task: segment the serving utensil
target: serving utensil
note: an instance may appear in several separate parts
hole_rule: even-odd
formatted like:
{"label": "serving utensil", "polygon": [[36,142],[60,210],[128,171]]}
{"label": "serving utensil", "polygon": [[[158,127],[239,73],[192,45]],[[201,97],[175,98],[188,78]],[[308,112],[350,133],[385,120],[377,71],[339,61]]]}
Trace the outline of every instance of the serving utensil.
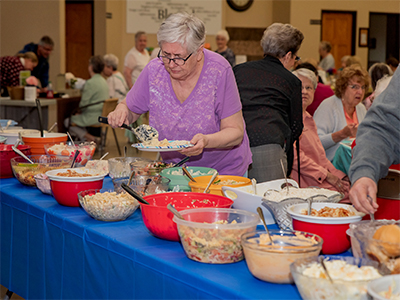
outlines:
{"label": "serving utensil", "polygon": [[72,161],[71,168],[74,168],[75,163],[77,158],[80,153],[80,151],[79,150],[75,150],[75,153]]}
{"label": "serving utensil", "polygon": [[55,127],[56,125],[57,127],[57,122],[55,122],[48,130],[48,132],[51,132]]}
{"label": "serving utensil", "polygon": [[142,196],[137,193],[127,185],[124,183],[122,183],[121,186],[125,191],[140,202],[144,204],[150,205],[148,204],[151,204],[142,197]]}
{"label": "serving utensil", "polygon": [[284,166],[282,159],[280,159],[280,162],[282,169],[285,181],[285,183],[287,190],[287,194],[289,194],[289,187],[287,179],[287,177]]}
{"label": "serving utensil", "polygon": [[127,146],[124,146],[124,158],[126,158],[127,154]]}
{"label": "serving utensil", "polygon": [[333,285],[334,283],[328,271],[323,258],[322,256],[319,256],[318,259],[326,274],[329,280]]}
{"label": "serving utensil", "polygon": [[[370,213],[369,216],[370,214],[370,218],[371,222],[375,221],[374,213]],[[371,205],[372,205],[373,201],[372,197],[369,195],[367,195],[367,198]]]}
{"label": "serving utensil", "polygon": [[7,127],[3,130],[7,130],[12,123],[12,120],[8,120],[6,126]]}
{"label": "serving utensil", "polygon": [[34,162],[28,158],[25,154],[18,149],[16,147],[12,146],[13,151],[20,155],[21,156],[28,161],[29,161],[30,164],[34,164]]}
{"label": "serving utensil", "polygon": [[149,178],[146,180],[145,186],[143,192],[143,194],[145,194],[147,189],[148,189],[148,187],[152,180],[153,179]]}
{"label": "serving utensil", "polygon": [[190,158],[189,156],[188,156],[184,158],[180,161],[171,167],[178,167],[182,165],[187,162]]}
{"label": "serving utensil", "polygon": [[128,186],[131,184],[132,180],[135,175],[135,171],[133,170],[130,175],[128,182]]}
{"label": "serving utensil", "polygon": [[252,186],[254,195],[257,195],[257,188],[256,186],[257,182],[255,178],[254,178],[252,179],[251,180]]}
{"label": "serving utensil", "polygon": [[264,227],[267,232],[269,238],[271,242],[271,245],[275,244],[274,243],[271,236],[266,224],[264,215],[262,209],[259,207],[257,207],[257,211],[259,215],[261,220],[262,220]]}
{"label": "serving utensil", "polygon": [[183,216],[178,212],[180,211],[177,211],[173,205],[169,203],[167,206],[168,210],[169,210],[177,217],[183,220],[184,220]]}
{"label": "serving utensil", "polygon": [[108,152],[104,154],[99,160],[102,160],[110,153]]}
{"label": "serving utensil", "polygon": [[188,177],[192,182],[196,182],[196,181],[192,176],[185,166],[182,166],[182,170],[187,177],[188,175]]}
{"label": "serving utensil", "polygon": [[210,180],[208,184],[203,192],[203,193],[207,193],[208,190],[210,186],[211,186],[218,174],[218,173],[219,172],[215,171]]}
{"label": "serving utensil", "polygon": [[37,97],[36,100],[36,104],[38,113],[39,121],[39,125],[40,129],[41,137],[44,137],[43,123],[42,110],[41,106],[40,101]]}
{"label": "serving utensil", "polygon": [[[149,142],[154,139],[158,139],[158,131],[154,128],[150,126],[145,124],[141,125],[136,128],[134,128],[128,125],[124,124],[122,124],[121,128],[124,128],[129,130],[135,134],[139,141],[144,142]],[[108,122],[108,118],[106,117],[99,116],[98,119],[99,122],[105,124],[109,124]]]}

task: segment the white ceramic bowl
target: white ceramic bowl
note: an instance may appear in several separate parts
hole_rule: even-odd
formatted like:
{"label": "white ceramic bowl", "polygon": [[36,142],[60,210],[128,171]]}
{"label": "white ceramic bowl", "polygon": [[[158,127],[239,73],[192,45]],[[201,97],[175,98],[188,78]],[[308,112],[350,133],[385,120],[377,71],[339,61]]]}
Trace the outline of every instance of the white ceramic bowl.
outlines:
{"label": "white ceramic bowl", "polygon": [[[257,207],[261,207],[263,211],[265,220],[267,224],[274,224],[275,222],[273,215],[267,208],[261,205],[263,196],[266,191],[272,189],[277,190],[281,190],[281,186],[285,183],[285,179],[280,179],[256,184],[256,190],[257,194],[254,194],[252,185],[248,186],[234,188],[234,187],[223,186],[222,189],[224,196],[229,198],[234,201],[233,208],[245,210],[255,213],[257,213]],[[288,183],[292,184],[293,186],[298,187],[297,182],[291,179],[288,179]]]}
{"label": "white ceramic bowl", "polygon": [[25,132],[29,134],[34,134],[40,132],[37,130],[33,129],[29,130],[20,128],[19,129],[11,128],[13,129],[9,129],[2,131],[4,132],[0,132],[0,136],[6,137],[7,139],[6,144],[10,144],[14,145],[17,140],[19,137],[19,133]]}
{"label": "white ceramic bowl", "polygon": [[[96,181],[105,177],[105,174],[98,171],[94,169],[80,168],[67,168],[63,169],[53,170],[46,172],[46,174],[50,180],[54,181],[67,182],[87,182]],[[83,177],[75,177],[71,176],[71,177],[56,175],[58,174],[67,172],[68,170],[76,172],[80,174],[88,174],[91,176]]]}
{"label": "white ceramic bowl", "polygon": [[394,298],[395,299],[399,299],[400,295],[400,274],[395,274],[397,275],[389,275],[370,281],[367,286],[368,294],[375,300],[384,300],[391,299],[393,298],[384,297],[385,296],[380,294],[383,293],[388,293],[390,295],[389,288],[391,291],[391,296],[395,295],[399,298]]}

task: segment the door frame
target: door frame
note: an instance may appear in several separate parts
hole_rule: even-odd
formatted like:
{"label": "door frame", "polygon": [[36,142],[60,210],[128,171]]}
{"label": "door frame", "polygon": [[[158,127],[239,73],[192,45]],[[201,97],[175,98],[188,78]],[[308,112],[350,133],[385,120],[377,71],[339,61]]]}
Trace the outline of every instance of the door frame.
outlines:
{"label": "door frame", "polygon": [[326,13],[339,13],[343,14],[344,13],[351,14],[352,16],[352,32],[351,51],[351,55],[355,55],[356,41],[356,36],[357,16],[357,11],[350,11],[332,10],[321,10],[321,16],[320,21],[321,19],[320,34],[320,41],[322,41],[322,31],[323,33],[322,24],[323,14]]}

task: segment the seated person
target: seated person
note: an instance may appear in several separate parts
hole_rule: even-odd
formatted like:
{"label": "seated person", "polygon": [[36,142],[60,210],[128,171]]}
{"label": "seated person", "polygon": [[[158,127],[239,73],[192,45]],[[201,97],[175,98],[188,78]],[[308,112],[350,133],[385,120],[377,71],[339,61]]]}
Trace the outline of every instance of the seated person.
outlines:
{"label": "seated person", "polygon": [[64,121],[64,123],[71,133],[75,135],[82,141],[91,141],[100,142],[94,136],[87,132],[86,127],[98,124],[98,117],[102,115],[103,102],[109,98],[109,93],[108,84],[101,74],[104,68],[104,59],[100,56],[92,56],[89,60],[89,66],[88,68],[91,79],[87,80],[82,91],[81,101],[79,105],[80,111],[69,119],[69,118]]}
{"label": "seated person", "polygon": [[386,64],[390,67],[393,73],[394,73],[399,65],[399,61],[395,58],[391,56],[392,57],[390,57],[386,60]]}
{"label": "seated person", "polygon": [[323,84],[321,79],[319,76],[317,68],[310,63],[303,63],[298,65],[295,69],[295,70],[303,68],[308,69],[314,72],[318,79],[318,83],[314,94],[314,99],[312,103],[306,109],[308,113],[312,116],[313,116],[315,111],[321,103],[325,99],[334,95],[334,93],[332,89],[329,85]]}
{"label": "seated person", "polygon": [[316,186],[340,192],[346,196],[342,200],[348,200],[348,196],[350,185],[348,178],[342,171],[336,169],[326,157],[324,149],[318,136],[316,125],[312,117],[305,109],[313,102],[315,90],[317,86],[317,78],[314,72],[308,69],[301,68],[292,72],[302,81],[302,98],[303,120],[304,127],[302,135],[300,137],[300,183],[299,180],[297,149],[295,151],[293,167],[291,177],[299,183],[301,188],[312,186]]}
{"label": "seated person", "polygon": [[234,67],[235,65],[235,55],[232,49],[228,47],[227,43],[228,43],[230,38],[228,32],[225,30],[221,30],[217,32],[216,38],[217,48],[216,52],[220,54],[227,59],[231,66]]}
{"label": "seated person", "polygon": [[378,80],[379,80],[385,76],[389,75],[389,76],[393,74],[392,70],[391,69],[387,64],[383,63],[375,63],[369,68],[368,72],[371,78],[372,93],[366,98],[362,101],[367,110],[370,108],[375,97],[375,93],[376,87]]}
{"label": "seated person", "polygon": [[32,52],[25,52],[27,53],[19,54],[16,56],[8,56],[0,57],[0,84],[2,92],[1,93],[2,96],[7,96],[8,94],[7,87],[19,86],[20,84],[19,78],[20,74],[20,71],[25,70],[33,70],[38,63],[38,60],[36,54]]}
{"label": "seated person", "polygon": [[120,103],[125,97],[129,90],[128,86],[124,77],[121,73],[117,70],[119,61],[115,55],[111,54],[105,54],[104,57],[105,66],[102,74],[107,78],[107,82],[109,89],[109,94],[110,98],[118,98]]}
{"label": "seated person", "polygon": [[332,48],[331,43],[327,41],[321,41],[319,47],[319,53],[322,59],[321,60],[318,66],[321,70],[327,71],[335,68],[335,60],[333,56],[330,52]]}
{"label": "seated person", "polygon": [[357,132],[358,124],[362,122],[366,114],[366,108],[361,102],[364,98],[365,91],[369,88],[369,77],[367,72],[358,65],[353,65],[345,68],[340,74],[338,79],[336,80],[335,95],[324,100],[318,107],[313,116],[318,129],[318,134],[326,153],[327,158],[332,162],[341,141],[348,138],[354,138]]}

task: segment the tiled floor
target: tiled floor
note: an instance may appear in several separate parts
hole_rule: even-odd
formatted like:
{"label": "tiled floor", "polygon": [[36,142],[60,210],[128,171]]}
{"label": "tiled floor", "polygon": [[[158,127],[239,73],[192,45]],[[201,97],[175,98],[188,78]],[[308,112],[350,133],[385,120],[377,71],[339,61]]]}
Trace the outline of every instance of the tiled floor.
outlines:
{"label": "tiled floor", "polygon": [[[147,157],[152,159],[156,159],[158,153],[148,152],[143,152],[139,151],[131,146],[127,139],[124,135],[124,129],[116,129],[117,138],[121,149],[122,157],[124,152],[124,147],[126,147],[127,151],[126,157]],[[107,140],[105,149],[104,153],[109,152],[105,159],[116,157],[120,157],[111,128],[109,128],[107,136]],[[0,299],[4,299],[5,293],[6,295],[7,290],[4,286],[0,286],[1,288],[0,295]],[[12,300],[16,300],[25,299],[15,294],[13,294],[11,298]],[[100,152],[97,150],[94,156],[94,159],[100,159]]]}

